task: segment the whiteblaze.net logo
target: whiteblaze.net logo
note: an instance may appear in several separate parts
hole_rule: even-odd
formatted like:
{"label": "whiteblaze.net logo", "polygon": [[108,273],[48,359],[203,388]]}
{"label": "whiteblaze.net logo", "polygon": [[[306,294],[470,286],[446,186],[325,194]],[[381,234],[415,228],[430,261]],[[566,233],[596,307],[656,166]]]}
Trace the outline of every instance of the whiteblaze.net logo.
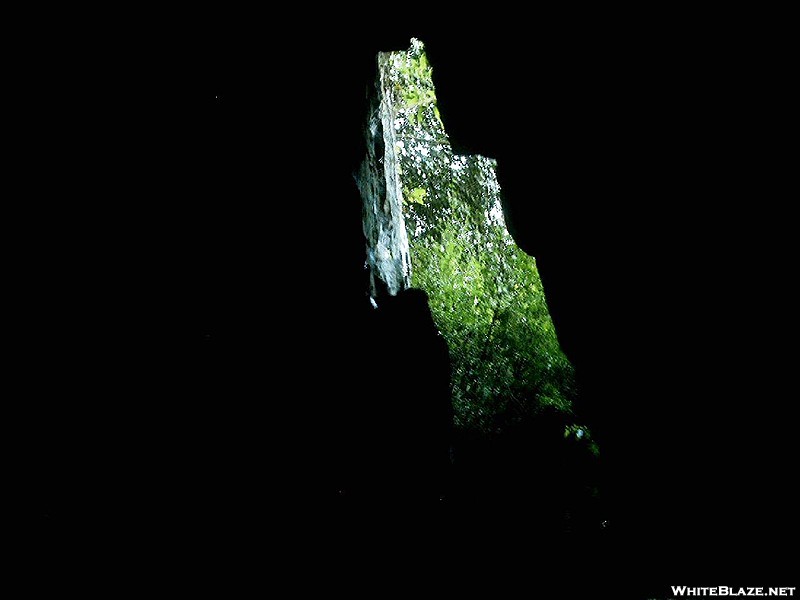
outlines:
{"label": "whiteblaze.net logo", "polygon": [[730,587],[726,586],[708,587],[671,586],[672,594],[676,597],[771,597],[789,597],[794,596],[795,587]]}

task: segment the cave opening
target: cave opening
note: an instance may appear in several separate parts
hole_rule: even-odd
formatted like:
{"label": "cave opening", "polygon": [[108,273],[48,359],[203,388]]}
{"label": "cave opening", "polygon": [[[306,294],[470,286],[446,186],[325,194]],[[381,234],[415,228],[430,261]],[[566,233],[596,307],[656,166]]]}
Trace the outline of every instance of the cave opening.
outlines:
{"label": "cave opening", "polygon": [[[450,346],[454,367],[454,399],[457,427],[491,432],[549,407],[565,414],[572,414],[572,401],[576,393],[573,369],[559,345],[535,261],[516,245],[505,224],[495,160],[479,155],[460,155],[454,152],[439,111],[431,67],[422,41],[413,38],[408,50],[382,53],[377,57],[378,77],[366,135],[369,151],[356,177],[365,205],[365,230],[373,296],[411,286],[427,291],[436,323]],[[383,227],[394,232],[374,232],[373,214],[396,211]],[[375,282],[384,280],[384,287],[377,288]],[[585,433],[588,428],[571,424]]]}
{"label": "cave opening", "polygon": [[[405,290],[418,288],[426,292],[434,322],[449,347],[454,434],[455,496],[531,500],[533,493],[542,516],[569,528],[583,519],[583,527],[599,527],[597,515],[599,446],[574,405],[578,393],[574,369],[560,346],[535,260],[518,246],[506,226],[496,160],[478,154],[462,155],[454,151],[438,106],[432,68],[421,40],[412,39],[408,50],[378,53],[377,74],[364,130],[367,152],[355,176],[362,200],[370,301],[377,309]],[[384,338],[382,344],[404,348],[408,355],[400,359],[410,371],[426,369],[406,340]],[[429,391],[422,387],[412,392],[423,396]]]}

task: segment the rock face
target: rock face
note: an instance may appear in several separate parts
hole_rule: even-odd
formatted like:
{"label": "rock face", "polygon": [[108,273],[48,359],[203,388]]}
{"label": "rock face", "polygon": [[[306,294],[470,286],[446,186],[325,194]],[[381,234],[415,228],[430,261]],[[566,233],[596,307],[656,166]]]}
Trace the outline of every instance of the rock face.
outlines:
{"label": "rock face", "polygon": [[403,213],[403,201],[394,126],[395,119],[389,75],[390,64],[390,53],[380,53],[377,60],[378,74],[370,104],[370,111],[365,130],[367,153],[356,176],[356,180],[362,198],[363,208],[363,229],[367,246],[367,262],[370,273],[370,294],[377,299],[387,294],[393,296],[410,286],[411,270],[408,238]]}

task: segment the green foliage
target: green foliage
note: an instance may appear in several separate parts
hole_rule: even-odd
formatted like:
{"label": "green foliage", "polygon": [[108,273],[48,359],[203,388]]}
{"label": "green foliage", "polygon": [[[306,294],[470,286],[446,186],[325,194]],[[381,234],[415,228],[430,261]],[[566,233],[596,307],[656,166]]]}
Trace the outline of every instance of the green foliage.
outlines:
{"label": "green foliage", "polygon": [[572,440],[577,443],[585,445],[592,454],[597,455],[599,454],[599,448],[592,438],[591,432],[585,425],[572,424],[567,426],[566,426],[563,434],[565,439]]}
{"label": "green foliage", "polygon": [[414,39],[408,53],[394,53],[390,76],[396,96],[396,138],[405,199],[404,208],[412,260],[412,285],[428,291],[434,318],[449,345],[453,367],[453,395],[457,427],[493,433],[539,412],[544,406],[570,413],[574,387],[573,369],[561,351],[545,299],[535,260],[518,248],[505,227],[494,161],[482,156],[454,156],[438,112],[430,69],[422,44]]}
{"label": "green foliage", "polygon": [[427,190],[424,188],[418,187],[404,193],[404,199],[405,201],[417,204],[425,204],[425,198],[427,195]]}

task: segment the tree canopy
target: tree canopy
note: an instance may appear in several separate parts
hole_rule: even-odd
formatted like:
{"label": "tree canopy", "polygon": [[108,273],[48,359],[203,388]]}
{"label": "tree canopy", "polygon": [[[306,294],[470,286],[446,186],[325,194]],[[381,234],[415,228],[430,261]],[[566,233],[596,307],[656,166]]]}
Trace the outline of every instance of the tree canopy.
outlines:
{"label": "tree canopy", "polygon": [[[403,211],[407,226],[412,267],[412,285],[427,291],[436,323],[449,345],[453,367],[453,398],[457,428],[494,433],[547,407],[570,414],[575,390],[573,368],[561,350],[545,298],[535,259],[519,249],[505,226],[495,161],[479,155],[461,156],[454,154],[437,107],[431,69],[421,42],[413,39],[408,52],[392,52],[388,76],[392,84],[395,130],[403,191]],[[575,425],[564,434],[589,439],[587,429]]]}

